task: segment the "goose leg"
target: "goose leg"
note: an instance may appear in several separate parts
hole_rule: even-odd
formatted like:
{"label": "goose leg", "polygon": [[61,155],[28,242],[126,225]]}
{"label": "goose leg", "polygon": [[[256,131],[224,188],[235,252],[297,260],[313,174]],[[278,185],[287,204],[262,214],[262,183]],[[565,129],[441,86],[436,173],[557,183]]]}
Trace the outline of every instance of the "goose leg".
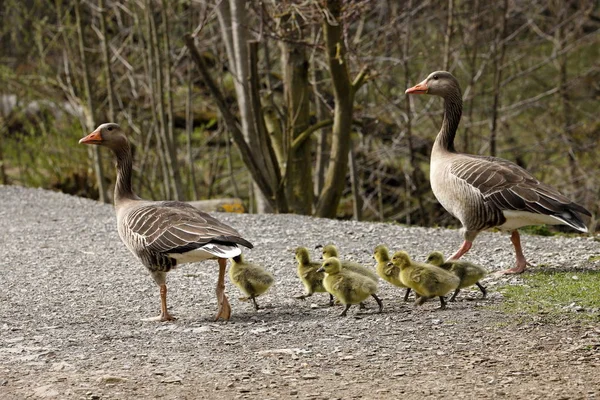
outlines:
{"label": "goose leg", "polygon": [[164,284],[160,285],[161,308],[161,321],[172,321],[176,319],[176,318],[170,315],[167,308],[167,288],[166,284]]}
{"label": "goose leg", "polygon": [[218,311],[215,317],[215,321],[221,318],[228,320],[231,314],[231,308],[225,293],[225,286],[224,282],[226,269],[227,260],[222,258],[218,258],[219,268],[219,274],[218,281],[216,289],[216,293],[218,302]]}
{"label": "goose leg", "polygon": [[526,267],[528,264],[523,254],[521,245],[520,240],[520,236],[518,230],[513,230],[511,236],[511,241],[515,249],[516,257],[516,266],[512,268],[502,271],[502,273],[507,274],[519,274],[525,271]]}
{"label": "goose leg", "polygon": [[169,314],[167,306],[167,294],[166,277],[166,273],[162,271],[154,271],[150,273],[159,287],[160,292],[161,308],[161,314],[156,317],[145,318],[141,321],[158,321],[163,322],[176,320],[176,318]]}
{"label": "goose leg", "polygon": [[450,260],[456,260],[460,259],[463,255],[469,251],[472,246],[472,241],[465,240],[459,249],[455,254],[450,257]]}

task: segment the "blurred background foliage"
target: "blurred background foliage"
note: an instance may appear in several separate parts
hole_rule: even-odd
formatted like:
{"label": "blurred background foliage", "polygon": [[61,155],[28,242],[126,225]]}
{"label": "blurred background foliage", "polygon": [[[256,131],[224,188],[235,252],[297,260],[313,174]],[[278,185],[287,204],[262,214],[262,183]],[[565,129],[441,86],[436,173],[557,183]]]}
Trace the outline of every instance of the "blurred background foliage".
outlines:
{"label": "blurred background foliage", "polygon": [[[428,96],[406,97],[403,91],[424,79],[431,71],[449,69],[462,84],[464,103],[463,117],[457,137],[457,149],[470,153],[497,156],[514,161],[598,215],[600,187],[600,4],[594,0],[505,0],[496,2],[449,0],[414,1],[410,0],[328,1],[229,0],[230,7],[243,7],[242,27],[249,40],[258,41],[258,87],[266,125],[293,126],[293,119],[285,109],[285,44],[304,53],[309,95],[309,123],[313,125],[332,116],[336,105],[323,28],[326,23],[341,27],[345,65],[352,79],[368,70],[354,98],[350,164],[335,213],[337,217],[400,222],[407,224],[454,226],[458,223],[441,208],[431,193],[428,175],[429,152],[441,124],[442,100]],[[0,183],[42,187],[82,196],[109,201],[114,177],[111,154],[101,151],[98,157],[76,142],[98,124],[112,120],[120,124],[133,142],[135,159],[135,188],[142,197],[155,199],[176,198],[188,200],[239,196],[252,211],[262,211],[255,199],[256,189],[211,92],[190,57],[183,35],[192,33],[201,56],[234,116],[240,118],[236,79],[232,73],[218,1],[92,0],[4,0],[0,7]],[[314,132],[308,155],[314,181],[323,181],[326,168],[316,165],[330,153],[331,125]],[[315,213],[321,189],[315,182],[315,199],[308,213]],[[332,22],[331,6],[340,5],[340,16]]]}

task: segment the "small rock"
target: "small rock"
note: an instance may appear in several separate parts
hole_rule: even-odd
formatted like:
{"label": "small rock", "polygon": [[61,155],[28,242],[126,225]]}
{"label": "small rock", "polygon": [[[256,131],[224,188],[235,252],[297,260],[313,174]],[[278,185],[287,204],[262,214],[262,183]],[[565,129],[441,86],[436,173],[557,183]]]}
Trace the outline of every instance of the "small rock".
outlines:
{"label": "small rock", "polygon": [[251,389],[247,388],[240,388],[239,391],[241,393],[247,393],[251,392]]}
{"label": "small rock", "polygon": [[313,374],[305,374],[307,375],[303,375],[302,378],[303,379],[307,380],[311,380],[318,379],[318,376]]}
{"label": "small rock", "polygon": [[44,398],[51,398],[59,396],[59,392],[52,387],[52,385],[45,385],[35,389],[34,392],[37,397]]}
{"label": "small rock", "polygon": [[293,395],[297,395],[298,393],[298,391],[297,390],[293,390],[288,394]]}
{"label": "small rock", "polygon": [[182,380],[183,379],[177,376],[172,376],[164,378],[161,382],[169,384],[173,383],[181,383]]}
{"label": "small rock", "polygon": [[128,379],[121,377],[117,376],[105,375],[97,379],[97,382],[100,383],[113,384],[117,383],[126,382],[128,381]]}

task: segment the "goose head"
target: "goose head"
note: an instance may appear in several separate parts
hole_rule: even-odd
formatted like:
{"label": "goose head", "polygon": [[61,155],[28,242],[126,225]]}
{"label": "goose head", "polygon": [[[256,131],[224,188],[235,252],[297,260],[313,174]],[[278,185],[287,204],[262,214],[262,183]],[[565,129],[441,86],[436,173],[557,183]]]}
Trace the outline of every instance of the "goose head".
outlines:
{"label": "goose head", "polygon": [[431,73],[427,78],[418,84],[410,88],[405,91],[406,94],[424,94],[435,95],[443,97],[460,91],[460,87],[458,82],[452,74],[446,71],[437,71]]}
{"label": "goose head", "polygon": [[444,262],[444,258],[442,253],[438,251],[433,251],[435,252],[430,253],[428,257],[427,258],[426,263],[437,266],[441,266]]}
{"label": "goose head", "polygon": [[318,272],[324,272],[328,274],[335,274],[340,272],[341,270],[341,263],[339,259],[335,257],[330,257],[324,261],[322,265],[317,271]]}
{"label": "goose head", "polygon": [[79,141],[80,144],[89,144],[100,145],[115,149],[122,147],[128,140],[117,123],[106,123],[98,126],[95,130]]}

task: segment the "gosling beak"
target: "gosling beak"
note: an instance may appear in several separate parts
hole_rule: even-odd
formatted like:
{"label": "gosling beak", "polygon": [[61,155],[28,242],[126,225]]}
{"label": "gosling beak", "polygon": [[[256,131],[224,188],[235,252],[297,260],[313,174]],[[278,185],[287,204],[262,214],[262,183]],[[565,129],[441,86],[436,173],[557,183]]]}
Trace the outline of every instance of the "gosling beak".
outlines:
{"label": "gosling beak", "polygon": [[428,92],[428,87],[425,80],[420,83],[410,88],[405,91],[405,94],[427,94]]}
{"label": "gosling beak", "polygon": [[321,267],[315,272],[324,272],[325,271],[323,267]]}
{"label": "gosling beak", "polygon": [[392,267],[394,265],[393,262],[388,262],[387,265],[388,267]]}
{"label": "gosling beak", "polygon": [[103,140],[102,137],[100,130],[96,130],[84,137],[85,138],[80,139],[79,144],[101,144]]}

